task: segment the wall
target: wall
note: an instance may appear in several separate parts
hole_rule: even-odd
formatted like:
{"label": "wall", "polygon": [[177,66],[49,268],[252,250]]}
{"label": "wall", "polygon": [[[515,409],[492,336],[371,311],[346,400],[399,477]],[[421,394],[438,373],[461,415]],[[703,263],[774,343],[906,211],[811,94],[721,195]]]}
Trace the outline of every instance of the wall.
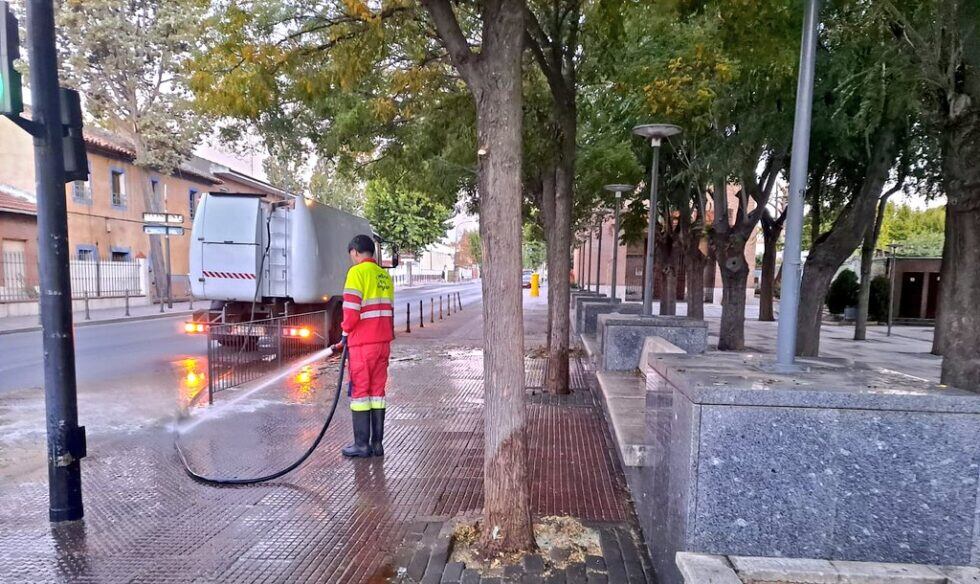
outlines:
{"label": "wall", "polygon": [[33,152],[32,137],[5,117],[0,116],[0,182],[33,194],[35,190]]}
{"label": "wall", "polygon": [[[168,212],[184,215],[185,236],[171,236],[172,274],[186,274],[189,269],[188,260],[191,217],[189,193],[191,189],[205,193],[211,186],[207,182],[164,175],[139,168],[122,159],[89,152],[90,179],[88,185],[91,193],[89,202],[77,201],[73,195],[73,185],[67,185],[69,244],[74,255],[81,246],[94,246],[102,259],[111,259],[113,251],[129,252],[132,259],[149,257],[149,237],[143,231],[142,213],[147,209],[144,189],[149,189],[151,179],[158,181],[161,196],[166,192],[165,206]],[[122,170],[124,179],[125,199],[122,207],[112,205],[110,183],[112,170]]]}
{"label": "wall", "polygon": [[[38,284],[37,230],[36,217],[32,215],[5,212],[0,209],[0,252],[4,250],[3,241],[11,240],[24,242],[25,253],[23,259],[23,264],[17,267],[18,276],[22,275],[25,283],[32,286]],[[1,256],[0,259],[0,288],[13,284],[4,281],[4,273],[13,273],[4,268]]]}

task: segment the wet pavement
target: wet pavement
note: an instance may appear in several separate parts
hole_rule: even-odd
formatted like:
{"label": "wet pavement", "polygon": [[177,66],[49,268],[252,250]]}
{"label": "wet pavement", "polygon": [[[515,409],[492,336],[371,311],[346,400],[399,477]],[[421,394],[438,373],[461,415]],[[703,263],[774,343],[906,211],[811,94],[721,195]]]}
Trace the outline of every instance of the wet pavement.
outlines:
{"label": "wet pavement", "polygon": [[[350,440],[350,417],[345,396],[319,450],[299,470],[275,482],[255,486],[217,488],[194,482],[184,473],[173,446],[172,414],[177,403],[201,392],[201,361],[193,358],[175,360],[167,374],[106,388],[99,403],[113,409],[89,420],[89,456],[82,462],[86,511],[85,521],[53,528],[47,521],[47,490],[42,439],[19,414],[19,406],[40,414],[38,395],[17,393],[17,408],[2,395],[0,419],[0,582],[384,582],[392,573],[393,555],[414,525],[478,511],[482,503],[483,398],[480,309],[470,304],[459,314],[409,335],[400,333],[393,350],[385,459],[343,460],[338,450]],[[603,417],[581,366],[573,361],[573,395],[565,397],[540,395],[544,361],[528,358],[528,374],[532,503],[536,516],[567,515],[605,524],[627,524],[633,514]],[[252,391],[224,391],[210,414],[198,407],[178,425],[181,444],[196,471],[211,474],[260,474],[292,460],[311,443],[332,400],[336,367],[329,362],[295,370],[280,382]],[[527,303],[528,349],[542,344],[544,298]],[[10,434],[9,427],[19,424],[23,432]]]}

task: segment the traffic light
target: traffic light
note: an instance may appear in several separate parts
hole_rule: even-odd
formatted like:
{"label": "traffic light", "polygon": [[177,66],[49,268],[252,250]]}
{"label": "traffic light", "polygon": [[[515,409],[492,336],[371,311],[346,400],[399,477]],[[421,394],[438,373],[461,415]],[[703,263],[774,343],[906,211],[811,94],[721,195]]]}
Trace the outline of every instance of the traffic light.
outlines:
{"label": "traffic light", "polygon": [[14,63],[19,57],[18,21],[11,11],[6,1],[0,1],[0,115],[18,116],[23,110],[21,74],[14,67]]}
{"label": "traffic light", "polygon": [[60,87],[61,122],[63,130],[63,154],[65,173],[65,183],[88,180],[89,171],[86,150],[83,135],[83,126],[82,113],[79,93],[74,90]]}

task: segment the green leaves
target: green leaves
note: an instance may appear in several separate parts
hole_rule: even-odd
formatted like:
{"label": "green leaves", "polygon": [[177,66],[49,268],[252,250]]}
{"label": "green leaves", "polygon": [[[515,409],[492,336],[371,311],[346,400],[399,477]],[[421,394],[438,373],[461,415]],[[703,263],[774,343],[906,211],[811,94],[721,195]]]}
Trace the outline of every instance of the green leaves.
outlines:
{"label": "green leaves", "polygon": [[432,197],[425,193],[398,186],[382,179],[376,179],[367,184],[366,195],[365,216],[384,239],[398,246],[399,249],[419,254],[428,246],[440,240],[449,228],[449,220],[452,214],[452,208],[434,201]]}

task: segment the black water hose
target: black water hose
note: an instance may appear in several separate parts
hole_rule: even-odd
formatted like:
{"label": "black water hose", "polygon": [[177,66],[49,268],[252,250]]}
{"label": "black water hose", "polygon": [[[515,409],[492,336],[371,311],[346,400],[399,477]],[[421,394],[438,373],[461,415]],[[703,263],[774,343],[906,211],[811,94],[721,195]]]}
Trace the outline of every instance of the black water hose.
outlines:
{"label": "black water hose", "polygon": [[265,482],[277,479],[289,473],[299,467],[310,457],[320,444],[333,419],[340,399],[344,376],[344,371],[348,354],[347,342],[344,342],[340,361],[340,368],[333,403],[318,435],[308,450],[290,465],[272,474],[253,478],[217,478],[204,476],[192,470],[179,443],[179,439],[175,439],[174,445],[183,466],[188,475],[195,480],[202,483],[219,486],[236,485],[247,485]]}

